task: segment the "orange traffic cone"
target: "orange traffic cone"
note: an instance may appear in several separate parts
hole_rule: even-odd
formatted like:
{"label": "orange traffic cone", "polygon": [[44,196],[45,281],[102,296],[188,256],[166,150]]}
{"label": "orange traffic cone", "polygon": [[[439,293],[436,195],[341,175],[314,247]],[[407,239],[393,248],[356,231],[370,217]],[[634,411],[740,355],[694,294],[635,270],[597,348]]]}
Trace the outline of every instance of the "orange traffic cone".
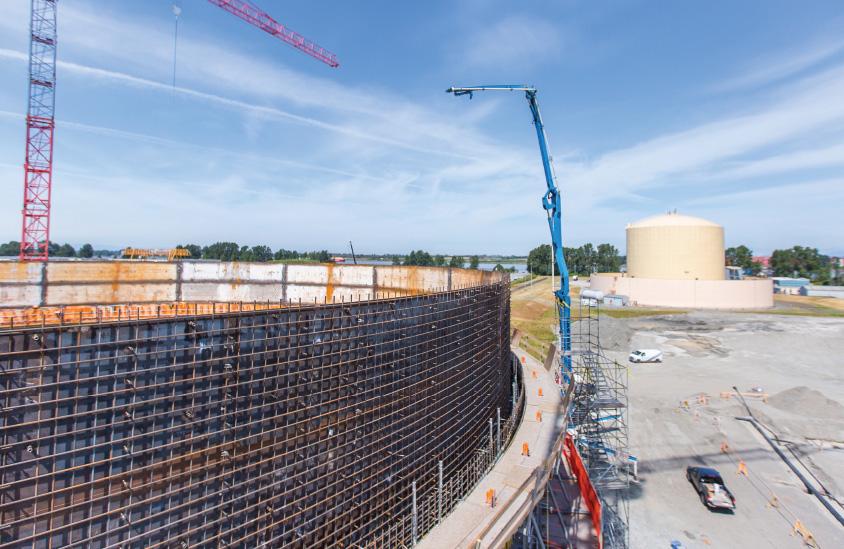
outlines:
{"label": "orange traffic cone", "polygon": [[749,477],[747,468],[745,463],[743,460],[739,460],[738,468],[736,474],[742,474]]}
{"label": "orange traffic cone", "polygon": [[522,455],[525,456],[530,456],[528,443],[524,442],[522,446]]}

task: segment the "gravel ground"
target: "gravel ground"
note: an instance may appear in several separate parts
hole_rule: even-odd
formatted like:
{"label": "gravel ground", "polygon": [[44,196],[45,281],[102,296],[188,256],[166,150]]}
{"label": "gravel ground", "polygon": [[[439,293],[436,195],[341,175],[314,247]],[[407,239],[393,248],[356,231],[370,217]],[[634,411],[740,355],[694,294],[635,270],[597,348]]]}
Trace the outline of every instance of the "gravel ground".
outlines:
{"label": "gravel ground", "polygon": [[[621,319],[601,317],[601,341],[608,355],[623,363],[632,348],[658,348],[664,351],[664,363],[630,365],[630,451],[640,459],[640,483],[632,487],[630,508],[631,546],[635,548],[668,548],[673,539],[682,542],[684,547],[755,547],[797,548],[805,546],[801,537],[792,533],[797,519],[813,534],[820,548],[844,547],[844,528],[817,502],[750,424],[734,419],[748,414],[738,401],[718,396],[735,385],[744,392],[758,386],[769,395],[766,402],[755,398],[749,401],[756,417],[793,444],[794,450],[831,493],[844,503],[844,319],[719,312],[695,312],[670,316]],[[704,508],[684,476],[686,465],[705,465],[717,468],[737,498],[736,514],[713,513]],[[749,475],[737,474],[738,460],[745,461]],[[722,441],[729,443],[730,451],[725,454],[720,449]],[[703,402],[697,399],[701,393],[708,396]]]}

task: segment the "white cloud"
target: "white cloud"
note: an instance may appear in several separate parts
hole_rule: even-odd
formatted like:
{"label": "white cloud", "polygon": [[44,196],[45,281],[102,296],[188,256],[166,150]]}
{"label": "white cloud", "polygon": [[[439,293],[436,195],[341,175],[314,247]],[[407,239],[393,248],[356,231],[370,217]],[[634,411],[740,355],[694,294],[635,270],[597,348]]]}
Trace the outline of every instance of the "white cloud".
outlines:
{"label": "white cloud", "polygon": [[519,15],[508,17],[488,26],[484,26],[469,36],[465,45],[457,48],[458,52],[468,66],[483,68],[493,67],[498,68],[522,68],[535,65],[559,54],[563,46],[562,31],[546,20],[535,17]]}
{"label": "white cloud", "polygon": [[783,153],[763,158],[744,161],[717,171],[709,175],[706,179],[724,179],[738,180],[812,169],[836,166],[844,166],[844,143],[839,143],[830,146]]}
{"label": "white cloud", "polygon": [[790,94],[754,112],[726,118],[681,132],[662,136],[622,150],[611,152],[586,165],[570,165],[563,167],[567,174],[574,179],[578,196],[588,203],[593,203],[596,199],[613,197],[657,186],[671,187],[670,177],[711,169],[726,161],[825,128],[844,128],[844,103],[840,99],[844,94],[844,65],[809,80],[802,86],[795,86]]}
{"label": "white cloud", "polygon": [[781,80],[787,77],[801,72],[836,56],[844,51],[844,40],[837,38],[815,42],[803,47],[799,50],[786,53],[780,53],[775,57],[759,62],[757,67],[749,69],[743,74],[720,83],[709,89],[713,92],[724,92],[741,90],[760,86]]}

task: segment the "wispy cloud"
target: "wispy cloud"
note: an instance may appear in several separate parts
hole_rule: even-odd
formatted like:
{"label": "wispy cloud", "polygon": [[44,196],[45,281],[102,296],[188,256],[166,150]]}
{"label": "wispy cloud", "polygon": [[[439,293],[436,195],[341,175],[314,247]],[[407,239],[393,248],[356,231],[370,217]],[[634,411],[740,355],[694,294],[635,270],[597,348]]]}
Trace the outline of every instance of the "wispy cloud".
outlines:
{"label": "wispy cloud", "polygon": [[467,38],[466,43],[458,48],[460,55],[468,66],[480,68],[496,67],[501,69],[524,68],[538,64],[558,55],[565,44],[563,31],[546,20],[537,17],[521,15],[512,15],[476,31]]}
{"label": "wispy cloud", "polygon": [[710,87],[711,92],[728,92],[754,88],[782,80],[788,77],[802,72],[823,62],[839,56],[844,50],[844,39],[838,37],[813,42],[796,51],[780,53],[775,57],[759,61],[755,67],[748,68],[744,73]]}
{"label": "wispy cloud", "polygon": [[792,93],[750,113],[725,118],[680,132],[662,136],[622,150],[611,152],[588,164],[564,166],[565,173],[574,178],[579,196],[590,203],[603,197],[612,197],[639,190],[661,186],[671,186],[671,177],[714,168],[720,164],[823,128],[844,128],[844,103],[840,99],[844,94],[844,65],[810,79],[805,86],[795,86]]}
{"label": "wispy cloud", "polygon": [[786,152],[771,156],[739,162],[720,169],[707,176],[708,179],[733,180],[739,181],[741,180],[791,172],[838,166],[844,166],[844,143],[840,143],[831,146]]}

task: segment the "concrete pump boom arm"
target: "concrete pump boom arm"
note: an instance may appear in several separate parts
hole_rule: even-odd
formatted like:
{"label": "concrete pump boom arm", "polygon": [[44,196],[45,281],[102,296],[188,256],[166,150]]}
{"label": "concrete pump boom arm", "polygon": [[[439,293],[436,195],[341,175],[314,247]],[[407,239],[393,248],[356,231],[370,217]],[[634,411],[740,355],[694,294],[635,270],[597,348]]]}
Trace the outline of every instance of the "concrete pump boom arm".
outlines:
{"label": "concrete pump boom arm", "polygon": [[543,207],[546,211],[552,239],[552,251],[560,279],[560,289],[555,291],[555,301],[558,311],[562,356],[563,376],[568,382],[572,371],[571,356],[571,323],[569,285],[569,274],[564,255],[562,236],[562,219],[561,198],[556,183],[546,136],[537,100],[537,88],[524,85],[485,85],[470,87],[450,87],[445,91],[456,96],[469,95],[470,99],[475,91],[520,91],[524,92],[530,108],[539,145],[547,189],[542,198]]}

